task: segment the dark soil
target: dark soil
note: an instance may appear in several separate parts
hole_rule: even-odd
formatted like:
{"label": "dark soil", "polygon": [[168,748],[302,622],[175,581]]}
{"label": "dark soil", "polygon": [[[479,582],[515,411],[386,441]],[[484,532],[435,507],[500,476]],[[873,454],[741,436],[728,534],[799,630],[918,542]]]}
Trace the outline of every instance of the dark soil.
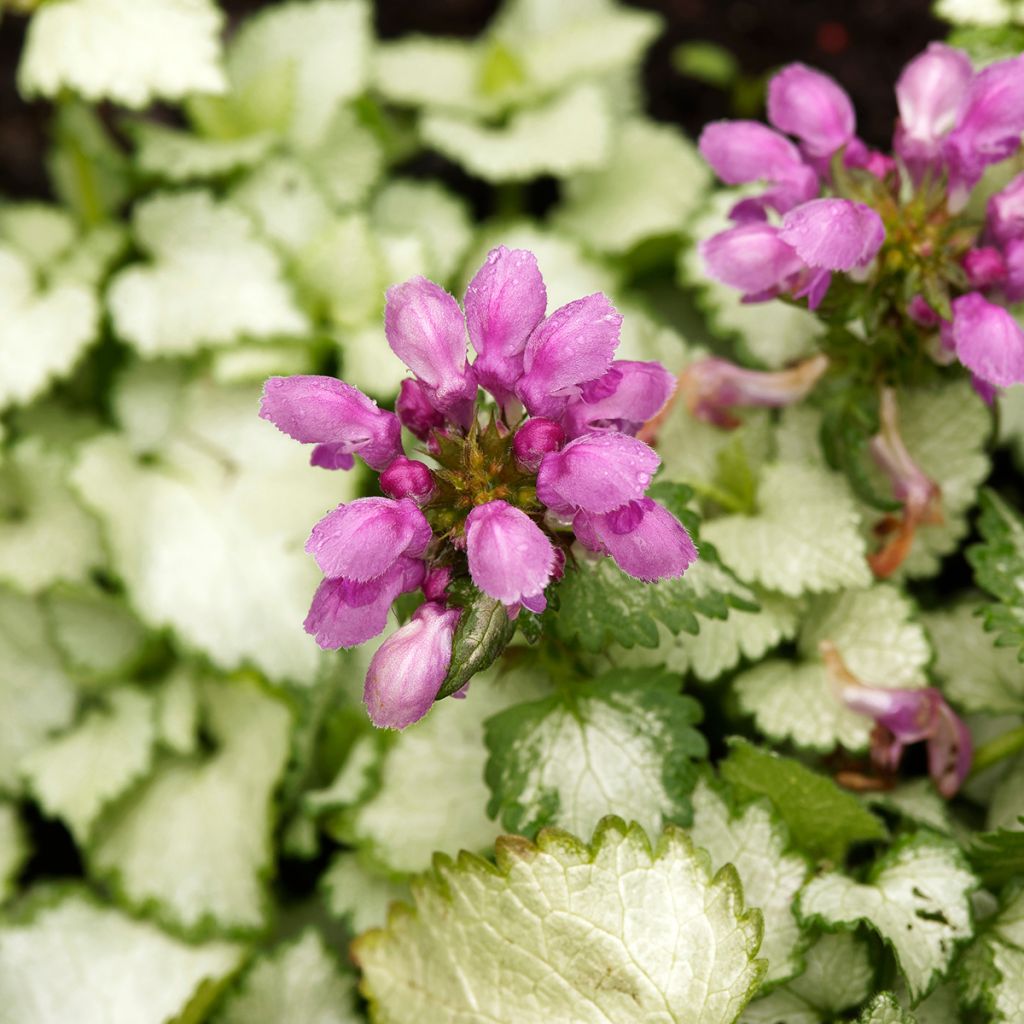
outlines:
{"label": "dark soil", "polygon": [[[736,115],[731,95],[725,91],[679,75],[672,67],[670,53],[680,42],[710,40],[735,54],[746,76],[759,76],[795,59],[819,67],[835,76],[850,91],[858,111],[860,135],[874,145],[887,146],[896,112],[891,86],[903,64],[932,40],[944,36],[944,26],[929,15],[929,0],[708,0],[631,0],[633,5],[662,13],[668,29],[650,52],[644,71],[651,115],[680,124],[694,136],[706,121]],[[44,166],[47,123],[47,104],[24,104],[15,91],[15,69],[22,42],[24,20],[8,15],[0,23],[0,195],[15,197],[45,197],[48,192]],[[387,39],[410,32],[471,36],[482,29],[499,5],[494,0],[376,0],[376,18],[378,33]],[[268,3],[257,0],[223,0],[233,22]]]}

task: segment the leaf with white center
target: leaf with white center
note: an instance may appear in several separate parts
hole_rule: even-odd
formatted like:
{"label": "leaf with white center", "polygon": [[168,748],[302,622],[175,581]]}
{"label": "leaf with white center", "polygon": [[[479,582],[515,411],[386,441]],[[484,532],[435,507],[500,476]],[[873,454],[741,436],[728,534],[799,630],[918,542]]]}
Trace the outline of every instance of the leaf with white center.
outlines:
{"label": "leaf with white center", "polygon": [[[697,244],[682,246],[679,254],[678,275],[682,285],[698,289],[697,297],[715,334],[725,339],[735,339],[756,363],[761,363],[769,369],[777,369],[811,353],[823,331],[821,321],[806,309],[777,300],[755,303],[743,303],[741,291],[709,278]],[[763,190],[755,185],[743,190],[720,190],[713,193],[704,210],[689,222],[687,233],[694,243],[701,242],[734,225],[728,218],[728,211],[740,200]]]}
{"label": "leaf with white center", "polygon": [[221,93],[226,85],[221,62],[220,32],[225,18],[212,0],[133,0],[128,5],[121,0],[60,0],[44,5],[32,19],[18,72],[18,85],[25,97],[54,97],[66,87],[93,101],[108,99],[129,107],[143,107],[155,99],[179,99],[191,92]]}
{"label": "leaf with white center", "polygon": [[986,1010],[994,1024],[1016,1024],[1024,1013],[1024,890],[1018,886],[1011,889],[998,913],[984,924],[983,930],[962,959],[960,966],[960,980],[965,1002]]}
{"label": "leaf with white center", "polygon": [[956,844],[927,833],[919,833],[898,842],[874,865],[866,883],[859,883],[839,873],[826,874],[810,881],[799,897],[799,912],[804,919],[817,921],[828,927],[853,927],[862,921],[881,935],[892,946],[914,1002],[920,1001],[947,970],[959,946],[973,934],[969,895],[977,886],[977,879],[968,869]]}
{"label": "leaf with white center", "polygon": [[434,851],[487,850],[501,829],[484,813],[490,794],[483,777],[488,755],[484,740],[484,720],[514,702],[532,699],[544,692],[543,681],[519,670],[496,679],[491,675],[475,677],[465,700],[450,699],[439,702],[424,719],[402,732],[387,752],[380,768],[380,787],[372,797],[353,811],[352,836],[372,859],[393,873],[416,872],[429,867]]}
{"label": "leaf with white center", "polygon": [[57,582],[82,583],[105,561],[97,522],[83,507],[67,484],[68,460],[64,454],[46,447],[39,438],[30,438],[12,447],[0,471],[0,580],[21,590],[36,593]]}
{"label": "leaf with white center", "polygon": [[[845,1010],[861,1002],[868,996],[874,977],[874,969],[864,942],[850,933],[840,932],[834,934],[826,933],[817,938],[804,954],[805,966],[802,973],[771,993],[752,1002],[742,1016],[740,1024],[824,1024],[832,1021]],[[747,894],[747,886],[744,880],[745,899],[754,902]]]}
{"label": "leaf with white center", "polygon": [[606,818],[589,845],[558,829],[543,830],[535,845],[520,837],[502,837],[496,847],[497,868],[469,854],[435,860],[434,872],[412,885],[416,908],[395,907],[384,930],[370,932],[356,941],[352,951],[363,972],[362,988],[378,1024],[513,1021],[522,1024],[567,1020],[588,1024],[631,1024],[639,1020],[672,1024],[732,1024],[759,983],[765,964],[754,959],[760,940],[760,918],[756,911],[745,911],[735,870],[727,867],[712,878],[706,860],[680,830],[670,826],[652,851],[643,830]]}
{"label": "leaf with white center", "polygon": [[434,182],[395,180],[386,184],[375,196],[371,209],[371,219],[377,230],[394,234],[414,234],[423,241],[428,259],[427,265],[419,272],[431,279],[447,282],[459,267],[473,238],[473,229],[466,203]]}
{"label": "leaf with white center", "polygon": [[115,275],[108,293],[108,303],[117,333],[146,356],[192,354],[207,345],[225,345],[243,336],[256,338],[305,332],[308,324],[283,280],[278,259],[270,248],[257,238],[250,220],[236,208],[216,202],[208,193],[197,191],[157,196],[135,208],[134,227],[138,244],[152,257],[152,263],[131,266]]}
{"label": "leaf with white center", "polygon": [[384,156],[381,145],[374,133],[360,121],[354,110],[344,106],[331,118],[322,137],[315,147],[303,152],[303,162],[328,197],[340,207],[352,206],[363,201],[382,177]]}
{"label": "leaf with white center", "polygon": [[236,990],[230,993],[219,1012],[212,1018],[213,1024],[356,1024],[363,1019],[355,1010],[355,983],[351,974],[342,971],[337,960],[328,950],[321,935],[310,928],[293,942],[277,949],[267,956],[257,960],[242,978]]}
{"label": "leaf with white center", "polygon": [[[341,358],[341,377],[348,382],[370,396],[380,400],[383,405],[393,407],[393,400],[408,372],[401,360],[397,359],[388,344],[380,323],[372,321],[360,327],[353,329],[339,329],[337,335]],[[398,274],[392,276],[391,280],[402,280],[414,275],[418,270],[411,275]]]}
{"label": "leaf with white center", "polygon": [[331,217],[331,207],[322,189],[305,165],[292,157],[278,156],[263,163],[241,182],[231,193],[231,199],[251,216],[263,235],[269,238],[287,254],[293,256],[309,243]]}
{"label": "leaf with white center", "polygon": [[706,742],[694,727],[702,715],[699,703],[681,694],[679,678],[661,673],[615,671],[573,686],[570,695],[557,694],[532,703],[519,703],[487,720],[485,734],[490,756],[485,774],[492,794],[488,810],[508,831],[531,836],[541,827],[552,823],[576,834],[591,834],[600,819],[611,813],[637,822],[652,835],[668,822],[684,824],[690,820],[689,794],[697,778],[693,761],[707,756]]}
{"label": "leaf with white center", "polygon": [[0,800],[0,906],[14,894],[16,879],[29,853],[28,841],[25,829],[15,805],[9,802]]}
{"label": "leaf with white center", "polygon": [[752,588],[752,595],[759,608],[756,612],[731,607],[727,619],[701,619],[699,632],[695,635],[685,632],[674,634],[659,623],[659,646],[653,650],[641,648],[615,650],[616,663],[632,666],[649,665],[663,665],[670,671],[682,674],[691,672],[702,681],[711,681],[738,665],[742,658],[756,660],[785,640],[793,640],[799,625],[801,608],[799,603],[789,598]]}
{"label": "leaf with white center", "polygon": [[161,180],[176,183],[217,179],[254,166],[265,158],[274,144],[273,136],[267,132],[237,138],[210,139],[149,122],[142,122],[132,128],[132,135],[136,145],[136,157],[139,169],[145,174]]}
{"label": "leaf with white center", "polygon": [[211,923],[221,930],[246,931],[262,928],[266,920],[267,902],[264,879],[271,866],[272,798],[289,756],[292,717],[285,705],[253,684],[207,681],[202,690],[209,732],[217,748],[205,758],[172,758],[159,767],[145,784],[112,809],[96,832],[89,857],[93,872],[110,883],[122,899],[134,909],[155,908],[161,917],[191,932]]}
{"label": "leaf with white center", "polygon": [[369,51],[372,39],[371,7],[363,0],[314,0],[276,5],[247,20],[231,45],[227,63],[232,90],[243,94],[271,70],[287,69],[293,85],[287,131],[288,138],[294,145],[309,148],[321,142],[339,105],[363,92],[369,76]]}
{"label": "leaf with white center", "polygon": [[200,710],[197,687],[190,671],[184,666],[178,666],[160,685],[156,695],[155,723],[159,742],[170,751],[185,755],[194,753],[197,747]]}
{"label": "leaf with white center", "polygon": [[46,814],[63,820],[80,845],[86,842],[93,825],[104,808],[148,772],[153,761],[155,730],[152,699],[140,691],[127,687],[108,693],[102,706],[90,711],[75,727],[37,747],[20,764],[30,790]]}
{"label": "leaf with white center", "polygon": [[373,60],[373,80],[375,88],[387,99],[400,105],[434,108],[470,113],[485,112],[493,108],[493,101],[480,89],[481,65],[485,49],[474,42],[425,36],[411,36],[395,41],[383,42],[375,50]]}
{"label": "leaf with white center", "polygon": [[830,752],[839,744],[852,751],[867,748],[874,720],[846,708],[833,689],[818,649],[821,642],[830,640],[851,672],[867,684],[889,688],[913,688],[927,685],[925,670],[932,654],[923,628],[913,620],[913,605],[898,589],[881,583],[869,589],[849,591],[818,600],[804,620],[798,644],[803,661],[768,660],[739,675],[734,684],[742,709],[755,717],[759,729],[774,739],[787,739],[804,748]]}
{"label": "leaf with white center", "polygon": [[986,820],[986,829],[993,830],[1004,828],[1017,830],[1024,827],[1018,823],[1020,818],[1024,816],[1024,755],[1019,755],[1007,763],[1005,772],[992,792]]}
{"label": "leaf with white center", "polygon": [[819,858],[842,862],[849,846],[853,843],[886,838],[886,831],[880,820],[864,807],[852,793],[842,789],[830,778],[808,768],[797,761],[754,746],[743,739],[729,739],[730,755],[720,763],[721,774],[739,796],[765,796],[770,800],[779,816],[785,823],[795,846]]}
{"label": "leaf with white center", "polygon": [[0,325],[0,408],[12,403],[26,403],[44,391],[52,381],[67,375],[96,335],[99,316],[98,304],[92,290],[79,284],[57,284],[45,290],[37,288],[34,271],[29,263],[12,248],[0,246],[0,305],[5,310]]}
{"label": "leaf with white center", "polygon": [[74,219],[66,210],[43,203],[31,202],[0,206],[0,237],[30,263],[35,271],[44,274],[65,254],[75,241],[78,231]]}
{"label": "leaf with white center", "polygon": [[742,579],[791,596],[867,586],[872,578],[865,558],[866,546],[859,533],[860,517],[844,482],[837,476],[812,466],[778,463],[764,467],[757,493],[757,512],[752,515],[730,515],[705,522],[702,535],[716,547],[724,563]]}
{"label": "leaf with white center", "polygon": [[263,384],[269,376],[287,376],[297,374],[311,374],[322,368],[315,349],[307,343],[284,341],[280,343],[263,342],[218,349],[213,352],[210,361],[210,378],[217,384],[230,385]]}
{"label": "leaf with white center", "polygon": [[44,601],[54,641],[69,671],[80,685],[98,686],[111,680],[128,677],[146,650],[148,633],[123,600],[98,590],[81,588],[59,587],[48,593]]}
{"label": "leaf with white center", "polygon": [[899,1002],[893,994],[888,992],[883,992],[874,997],[858,1018],[856,1024],[917,1024],[915,1017],[903,1009]]}
{"label": "leaf with white center", "polygon": [[200,1021],[228,979],[242,965],[245,949],[222,941],[191,945],[170,936],[149,923],[133,919],[113,909],[102,907],[84,892],[39,893],[40,908],[26,921],[10,921],[0,926],[0,997],[4,1019],[19,1024],[165,1024],[169,1021]]}
{"label": "leaf with white center", "polygon": [[327,908],[331,914],[345,921],[353,933],[359,934],[371,928],[385,926],[389,907],[393,903],[409,899],[409,887],[386,879],[364,867],[356,853],[346,851],[336,855],[320,880]]}
{"label": "leaf with white center", "polygon": [[946,695],[959,707],[967,711],[997,714],[1019,714],[1024,712],[1024,669],[1012,648],[996,646],[994,634],[986,632],[973,603],[963,602],[956,606],[939,609],[925,614],[922,618],[932,640],[936,655],[934,671]]}
{"label": "leaf with white center", "polygon": [[0,792],[21,790],[18,768],[21,759],[45,741],[48,735],[67,726],[73,718],[77,701],[75,691],[50,641],[43,610],[36,601],[0,588]]}
{"label": "leaf with white center", "polygon": [[574,176],[566,182],[566,201],[558,208],[555,223],[597,251],[611,253],[625,252],[646,238],[679,233],[709,184],[710,172],[692,144],[674,127],[637,119],[626,122],[619,127],[609,159],[600,170]]}
{"label": "leaf with white center", "polygon": [[1013,0],[937,0],[934,13],[939,17],[955,24],[982,25],[999,27],[1013,20],[1015,4]]}
{"label": "leaf with white center", "polygon": [[920,778],[901,783],[891,789],[863,795],[867,805],[889,811],[912,823],[925,826],[945,835],[952,835],[954,830],[948,801],[939,794],[929,778]]}
{"label": "leaf with white center", "polygon": [[493,127],[453,115],[430,112],[422,118],[419,128],[423,142],[458,163],[472,174],[492,183],[527,180],[545,174],[562,176],[599,167],[607,158],[611,144],[612,119],[608,101],[599,89],[590,85],[582,85],[539,106],[518,111],[501,127]]}
{"label": "leaf with white center", "polygon": [[[307,456],[296,444],[257,417],[259,387],[218,387],[199,383],[179,392],[174,414],[177,423],[169,429],[157,458],[139,459],[125,435],[105,435],[85,445],[73,475],[75,485],[104,523],[114,568],[125,582],[135,611],[149,626],[173,628],[183,643],[203,651],[217,666],[229,670],[251,662],[272,678],[311,683],[322,661],[318,647],[301,629],[318,577],[316,567],[301,551],[310,526],[328,509],[354,496],[359,475],[310,469]],[[130,409],[135,399],[122,393],[121,404]],[[152,393],[139,378],[140,396]]]}
{"label": "leaf with white center", "polygon": [[[910,455],[925,474],[940,486],[943,522],[937,525],[923,525],[916,531],[912,549],[899,571],[911,578],[931,576],[938,572],[942,558],[956,550],[968,531],[967,515],[977,503],[979,488],[990,472],[990,461],[984,450],[993,429],[991,412],[966,379],[931,389],[901,390],[899,397],[899,429]],[[873,465],[869,467],[879,494],[890,494],[889,485]],[[879,516],[875,513],[865,517],[865,527],[871,527]]]}
{"label": "leaf with white center", "polygon": [[780,982],[800,970],[802,933],[793,911],[793,901],[808,875],[808,863],[802,855],[786,851],[790,844],[787,831],[766,800],[750,804],[734,812],[703,777],[692,794],[693,822],[688,831],[691,840],[710,854],[713,870],[731,863],[739,875],[746,904],[762,911],[764,930],[759,956],[769,962],[764,982]]}

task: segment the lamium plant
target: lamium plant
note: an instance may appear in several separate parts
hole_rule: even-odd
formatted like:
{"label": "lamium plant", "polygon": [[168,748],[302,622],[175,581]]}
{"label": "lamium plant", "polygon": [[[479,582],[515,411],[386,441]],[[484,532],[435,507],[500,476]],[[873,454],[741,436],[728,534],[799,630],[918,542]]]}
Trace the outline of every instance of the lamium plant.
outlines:
{"label": "lamium plant", "polygon": [[[916,15],[901,48],[891,146],[836,80],[761,41],[769,76],[694,38],[676,63],[721,90],[700,99],[746,119],[679,126],[647,115],[701,85],[653,96],[675,5],[505,0],[475,39],[393,34],[404,22],[429,23],[433,4],[375,6],[366,0],[23,0],[1,4],[6,51],[19,44],[17,125],[45,122],[16,148],[34,198],[0,197],[0,1024],[1017,1024],[1024,1016],[1024,268],[1024,71],[1020,3],[938,0],[937,14],[960,25],[945,43]],[[852,14],[845,70],[880,67],[867,6]]]}

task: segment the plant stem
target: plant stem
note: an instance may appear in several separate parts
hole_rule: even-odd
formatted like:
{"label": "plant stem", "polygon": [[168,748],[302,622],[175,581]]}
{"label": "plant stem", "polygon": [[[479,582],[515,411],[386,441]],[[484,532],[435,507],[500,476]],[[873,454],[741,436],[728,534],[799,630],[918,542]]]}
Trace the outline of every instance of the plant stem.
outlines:
{"label": "plant stem", "polygon": [[1020,726],[990,740],[979,747],[975,752],[970,777],[975,777],[990,766],[1024,749],[1024,726]]}

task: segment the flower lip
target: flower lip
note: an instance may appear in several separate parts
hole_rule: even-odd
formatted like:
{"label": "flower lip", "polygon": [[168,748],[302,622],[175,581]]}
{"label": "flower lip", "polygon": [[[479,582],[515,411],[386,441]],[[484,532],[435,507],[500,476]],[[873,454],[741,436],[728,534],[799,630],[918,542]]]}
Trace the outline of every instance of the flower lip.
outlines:
{"label": "flower lip", "polygon": [[784,68],[770,80],[768,94],[768,119],[776,128],[799,139],[806,153],[811,157],[826,158],[854,139],[856,121],[853,106],[847,94],[831,77],[799,63],[794,63]]}

